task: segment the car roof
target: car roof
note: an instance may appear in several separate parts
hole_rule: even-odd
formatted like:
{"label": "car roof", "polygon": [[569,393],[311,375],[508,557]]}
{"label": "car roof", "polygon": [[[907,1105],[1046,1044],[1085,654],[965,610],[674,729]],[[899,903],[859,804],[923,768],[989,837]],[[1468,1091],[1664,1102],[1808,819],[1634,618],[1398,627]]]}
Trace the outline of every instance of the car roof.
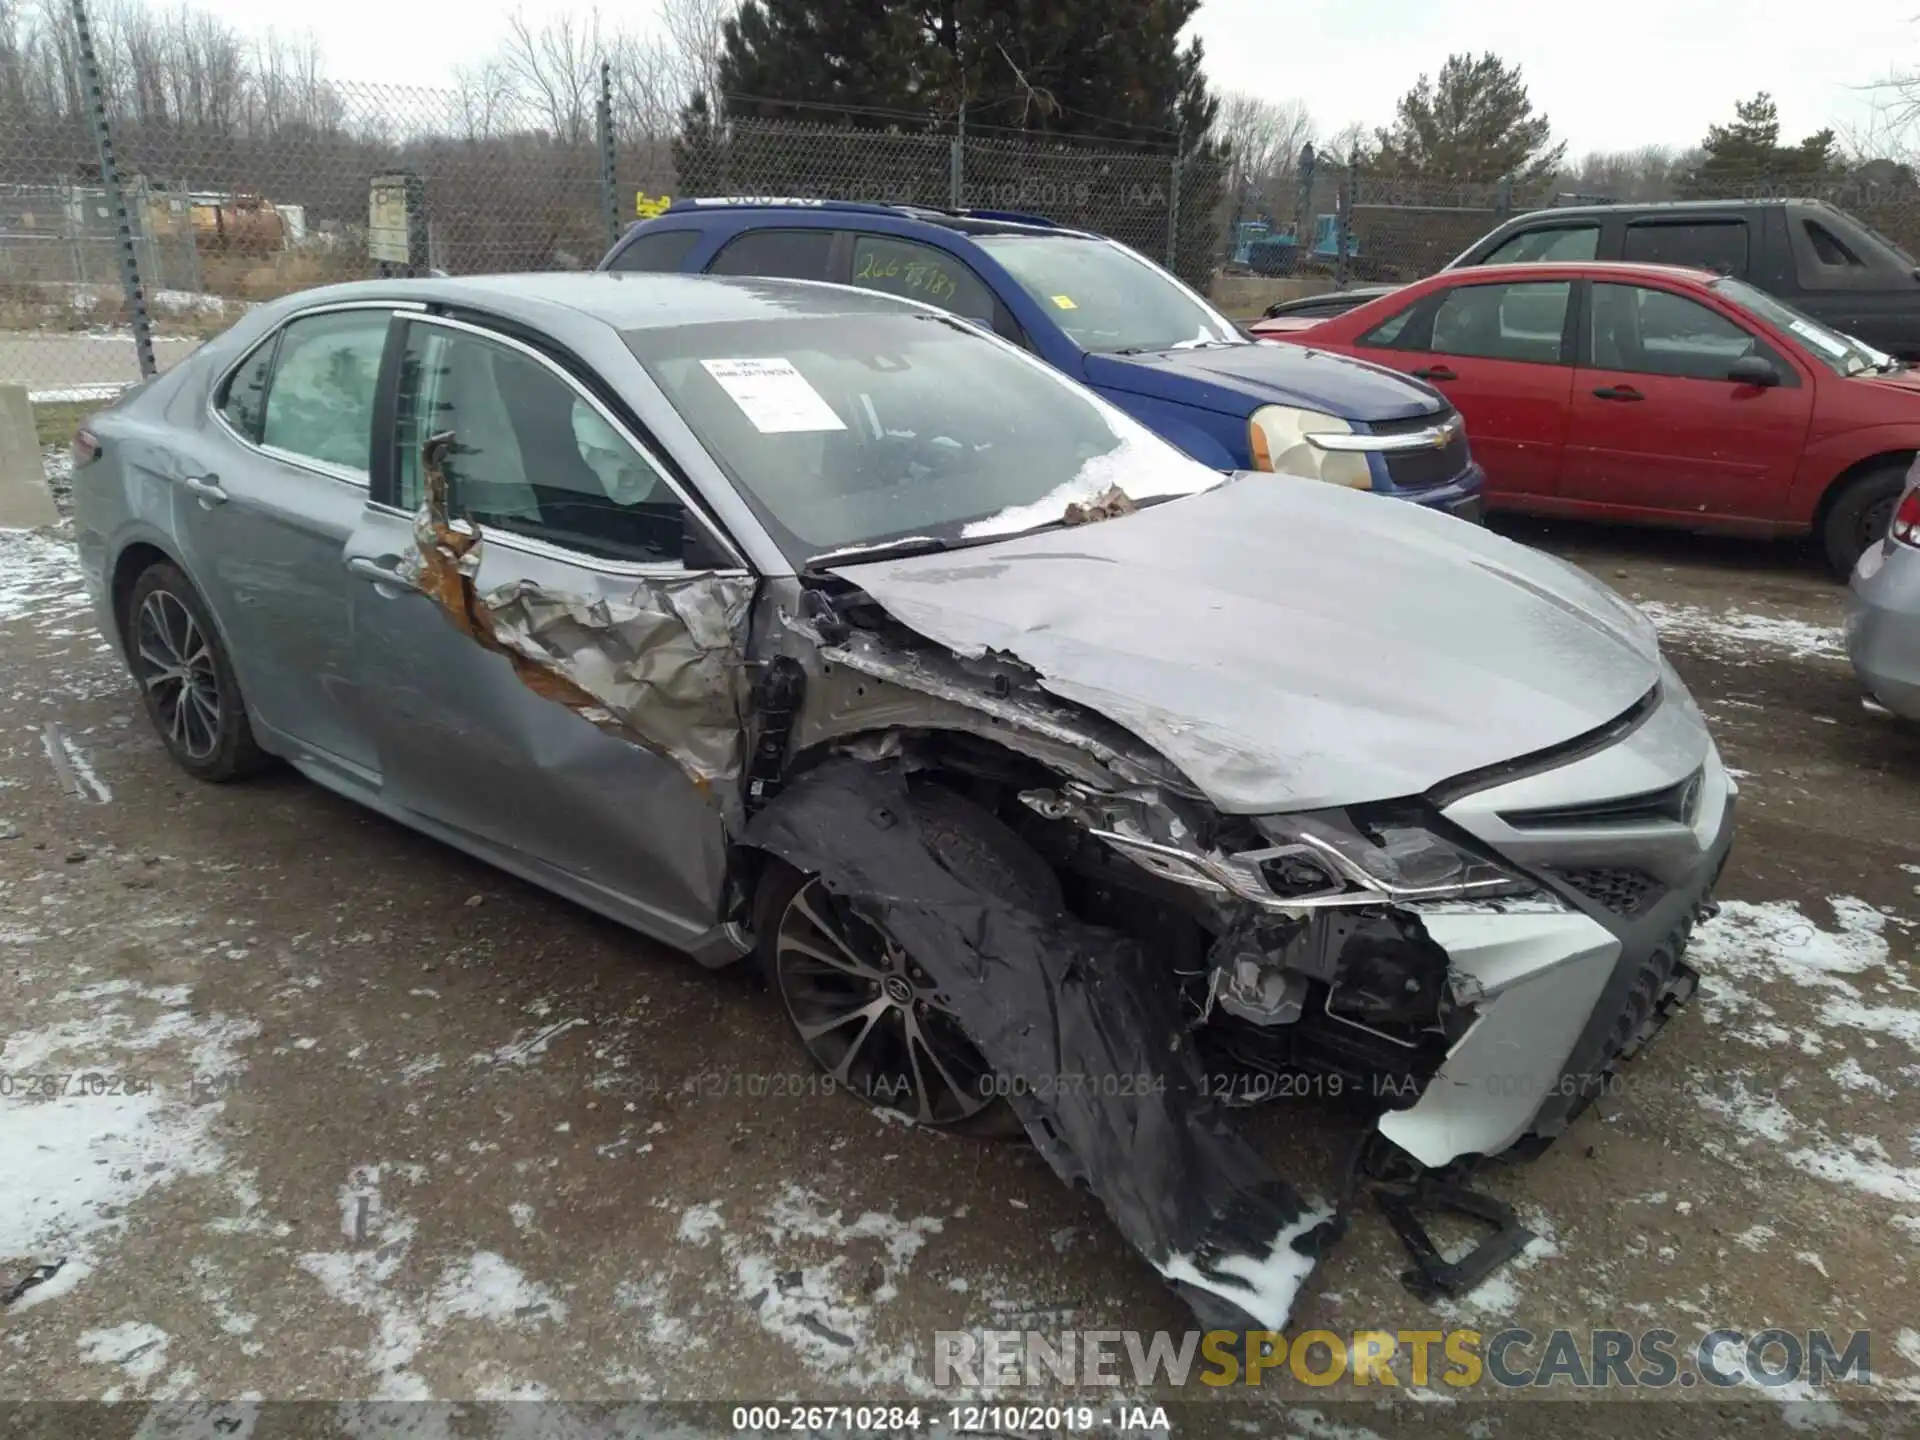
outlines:
{"label": "car roof", "polygon": [[277,315],[318,305],[372,300],[411,301],[485,310],[536,323],[576,323],[584,316],[621,331],[657,329],[707,323],[915,312],[945,314],[915,300],[824,282],[753,277],[726,277],[669,273],[592,271],[529,273],[352,282],[299,292],[270,307]]}
{"label": "car roof", "polygon": [[1475,265],[1443,270],[1416,284],[1489,283],[1494,281],[1539,280],[1543,276],[1622,280],[1654,278],[1704,283],[1725,278],[1714,272],[1692,267],[1642,262],[1567,261],[1563,262],[1519,262],[1495,265]]}
{"label": "car roof", "polygon": [[708,197],[674,201],[662,214],[633,228],[680,228],[663,223],[701,217],[790,222],[800,216],[818,216],[822,224],[846,224],[862,216],[928,224],[966,234],[1041,234],[1093,239],[1105,238],[1092,232],[1061,225],[1033,213],[988,208],[956,209],[935,206],[776,197]]}
{"label": "car roof", "polygon": [[1559,217],[1597,217],[1627,213],[1681,214],[1724,210],[1754,206],[1812,205],[1827,208],[1826,203],[1813,197],[1747,197],[1677,201],[1606,201],[1576,205],[1544,207],[1526,212],[1503,224],[1502,229],[1522,221],[1534,221],[1544,216]]}

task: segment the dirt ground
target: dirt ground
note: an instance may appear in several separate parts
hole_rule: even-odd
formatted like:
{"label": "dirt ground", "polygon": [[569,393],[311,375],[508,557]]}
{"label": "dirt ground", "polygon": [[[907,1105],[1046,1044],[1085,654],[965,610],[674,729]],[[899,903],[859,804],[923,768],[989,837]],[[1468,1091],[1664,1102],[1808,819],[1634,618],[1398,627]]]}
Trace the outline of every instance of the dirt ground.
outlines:
{"label": "dirt ground", "polygon": [[[62,541],[0,533],[0,1024],[0,1290],[55,1260],[61,1269],[0,1311],[0,1398],[94,1400],[909,1400],[953,1430],[929,1366],[937,1330],[1187,1330],[1189,1315],[1081,1196],[1067,1191],[1028,1149],[915,1132],[812,1087],[773,1003],[744,971],[716,974],[283,773],[224,789],[193,783],[172,768],[90,620]],[[1589,528],[1505,527],[1570,558],[1650,609],[1739,777],[1741,821],[1721,914],[1696,940],[1704,991],[1633,1068],[1628,1084],[1537,1161],[1491,1169],[1482,1183],[1517,1206],[1538,1237],[1521,1260],[1463,1299],[1426,1306],[1400,1286],[1401,1248],[1370,1210],[1309,1281],[1297,1329],[1668,1328],[1687,1346],[1710,1329],[1872,1331],[1873,1399],[1920,1400],[1915,1260],[1920,1250],[1920,1131],[1904,1100],[1920,1078],[1920,992],[1912,975],[1920,910],[1920,736],[1864,712],[1839,644],[1840,588],[1795,551]],[[1123,1390],[1130,1401],[1168,1404],[1171,1431],[1354,1440],[1416,1434],[1496,1435],[1610,1432],[1620,1409],[1548,1407],[1558,1390],[1481,1403],[1493,1390],[1312,1388],[1281,1371],[1258,1388]],[[1866,1420],[1804,1386],[1640,1392],[1636,1433],[1880,1432],[1913,1422],[1900,1407]],[[1325,1197],[1358,1121],[1301,1099],[1259,1111],[1247,1124],[1283,1172]],[[34,1077],[80,1071],[119,1093],[36,1094]],[[379,1433],[446,1433],[444,1412],[396,1410]],[[1108,1418],[1113,1392],[1074,1392]]]}

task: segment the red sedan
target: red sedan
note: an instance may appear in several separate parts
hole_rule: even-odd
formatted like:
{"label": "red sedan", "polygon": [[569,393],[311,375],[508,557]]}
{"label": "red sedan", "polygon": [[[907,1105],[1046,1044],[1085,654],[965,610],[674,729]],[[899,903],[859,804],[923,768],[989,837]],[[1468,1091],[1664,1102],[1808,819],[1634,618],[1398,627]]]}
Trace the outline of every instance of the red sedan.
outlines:
{"label": "red sedan", "polygon": [[1538,514],[1644,522],[1766,537],[1815,533],[1834,569],[1847,574],[1860,553],[1883,534],[1920,442],[1920,373],[1734,279],[1670,266],[1580,263],[1489,266],[1441,273],[1332,318],[1265,320],[1251,327],[1256,335],[1366,359],[1425,380],[1446,395],[1466,419],[1472,451],[1485,468],[1487,507]]}

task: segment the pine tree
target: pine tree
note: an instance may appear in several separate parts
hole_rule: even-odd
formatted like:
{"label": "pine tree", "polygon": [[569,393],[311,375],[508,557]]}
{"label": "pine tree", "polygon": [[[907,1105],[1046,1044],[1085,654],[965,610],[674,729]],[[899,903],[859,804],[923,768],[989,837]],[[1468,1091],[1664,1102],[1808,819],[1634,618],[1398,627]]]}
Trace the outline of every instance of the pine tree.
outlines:
{"label": "pine tree", "polygon": [[1405,177],[1453,184],[1494,181],[1509,176],[1518,184],[1534,184],[1555,173],[1564,157],[1565,144],[1551,144],[1551,124],[1545,115],[1536,115],[1519,66],[1509,66],[1490,51],[1477,58],[1465,53],[1450,55],[1435,80],[1422,73],[1416,85],[1399,100],[1394,125],[1376,132],[1375,154],[1365,158],[1368,169]]}
{"label": "pine tree", "polygon": [[[683,194],[712,193],[717,184],[738,192],[942,204],[951,200],[947,147],[887,143],[871,133],[967,135],[1020,144],[968,148],[965,170],[970,203],[1040,211],[1057,220],[1118,232],[1157,255],[1165,244],[1173,152],[1182,154],[1179,229],[1183,271],[1201,279],[1214,258],[1211,227],[1221,192],[1222,150],[1209,136],[1219,107],[1204,78],[1200,43],[1181,45],[1180,34],[1201,0],[746,0],[725,27],[716,97],[695,97],[684,111],[677,147]],[[1054,164],[1058,141],[1069,139],[1140,152],[1105,167]],[[826,127],[828,133],[774,132],[763,120]],[[1048,178],[1044,197],[1029,198],[1028,191],[1041,173]],[[1035,146],[1048,148],[1051,159],[1036,163]]]}
{"label": "pine tree", "polygon": [[1199,42],[1182,48],[1178,34],[1199,8],[1199,0],[747,0],[728,25],[718,73],[723,94],[716,108],[729,119],[746,117],[825,120],[865,128],[888,128],[905,115],[947,121],[962,113],[975,125],[1042,133],[1170,143],[1183,131],[1195,140],[1211,127],[1218,104],[1205,87]]}
{"label": "pine tree", "polygon": [[1843,168],[1835,149],[1835,135],[1831,129],[1818,130],[1793,146],[1781,146],[1778,107],[1768,92],[1760,92],[1750,100],[1736,103],[1734,122],[1710,127],[1703,145],[1706,157],[1694,174],[1691,190],[1695,193],[1710,193],[1736,187],[1815,177]]}

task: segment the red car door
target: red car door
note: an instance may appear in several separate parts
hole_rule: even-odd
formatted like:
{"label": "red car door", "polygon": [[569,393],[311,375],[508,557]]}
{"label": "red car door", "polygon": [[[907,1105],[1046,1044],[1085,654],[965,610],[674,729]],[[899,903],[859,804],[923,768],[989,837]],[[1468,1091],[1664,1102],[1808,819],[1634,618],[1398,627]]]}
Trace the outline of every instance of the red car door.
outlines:
{"label": "red car door", "polygon": [[[1779,516],[1800,459],[1813,409],[1813,383],[1795,362],[1762,336],[1696,298],[1651,285],[1595,282],[1591,287],[1570,408],[1562,494],[1582,510],[1628,518],[1774,519]],[[1772,365],[1778,384],[1745,383],[1728,378],[1732,365],[1745,357],[1762,357]]]}
{"label": "red car door", "polygon": [[1472,453],[1486,471],[1486,499],[1497,506],[1502,499],[1554,495],[1559,485],[1573,375],[1566,332],[1572,287],[1569,281],[1483,282],[1465,281],[1433,291],[1351,343],[1351,353],[1399,369],[1431,384],[1444,393],[1463,416]]}

